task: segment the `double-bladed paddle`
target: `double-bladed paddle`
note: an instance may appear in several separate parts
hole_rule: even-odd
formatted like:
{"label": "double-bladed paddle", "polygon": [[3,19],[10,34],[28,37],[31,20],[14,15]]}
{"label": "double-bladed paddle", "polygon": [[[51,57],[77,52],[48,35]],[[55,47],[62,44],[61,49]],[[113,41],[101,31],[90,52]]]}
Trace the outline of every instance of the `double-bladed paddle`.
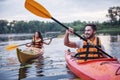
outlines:
{"label": "double-bladed paddle", "polygon": [[21,44],[20,45],[16,44],[11,44],[6,46],[6,50],[8,51],[13,50],[19,47],[20,46],[21,46],[31,43],[30,41],[29,43]]}
{"label": "double-bladed paddle", "polygon": [[[30,41],[29,43],[19,44],[21,45],[15,44],[11,44],[6,46],[5,49],[8,51],[13,50],[21,46],[32,43]],[[43,40],[49,40],[49,38],[45,39]]]}
{"label": "double-bladed paddle", "polygon": [[[51,16],[51,14],[40,4],[33,0],[26,0],[25,4],[25,8],[34,14],[40,17],[51,19],[58,23],[62,26],[67,29],[70,29],[68,27],[64,25],[60,22]],[[95,49],[96,48],[106,55],[111,58],[113,58],[113,57],[105,52],[97,46],[94,45]],[[74,33],[74,34],[82,39],[87,42],[87,39],[84,38],[75,32]]]}

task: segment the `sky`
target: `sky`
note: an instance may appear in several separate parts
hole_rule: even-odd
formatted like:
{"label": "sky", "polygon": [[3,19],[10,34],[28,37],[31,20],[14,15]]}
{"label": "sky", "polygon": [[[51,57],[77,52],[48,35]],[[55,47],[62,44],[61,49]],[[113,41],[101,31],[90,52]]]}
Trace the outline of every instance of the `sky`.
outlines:
{"label": "sky", "polygon": [[[101,22],[109,20],[106,16],[107,12],[110,6],[111,7],[116,6],[120,6],[120,0],[34,0],[37,2],[43,5],[49,12],[52,16],[53,17],[58,20],[62,22],[72,22],[77,20],[84,21],[97,21]],[[31,13],[26,9],[25,8],[24,6],[25,0],[0,0],[0,19],[9,20],[7,21],[18,20],[18,21],[21,20],[29,21],[31,20],[48,21],[53,21],[50,19],[45,19],[37,16]]]}

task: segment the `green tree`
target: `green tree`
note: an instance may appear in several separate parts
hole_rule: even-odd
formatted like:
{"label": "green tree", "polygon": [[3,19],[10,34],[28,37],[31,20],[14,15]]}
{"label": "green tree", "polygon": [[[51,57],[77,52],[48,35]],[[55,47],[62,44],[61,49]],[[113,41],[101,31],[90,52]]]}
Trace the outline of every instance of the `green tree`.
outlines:
{"label": "green tree", "polygon": [[14,24],[14,28],[13,26],[15,33],[28,33],[29,31],[28,30],[29,28],[27,22],[22,21],[18,21]]}
{"label": "green tree", "polygon": [[0,34],[4,33],[8,33],[9,31],[7,27],[8,21],[6,20],[0,20]]}

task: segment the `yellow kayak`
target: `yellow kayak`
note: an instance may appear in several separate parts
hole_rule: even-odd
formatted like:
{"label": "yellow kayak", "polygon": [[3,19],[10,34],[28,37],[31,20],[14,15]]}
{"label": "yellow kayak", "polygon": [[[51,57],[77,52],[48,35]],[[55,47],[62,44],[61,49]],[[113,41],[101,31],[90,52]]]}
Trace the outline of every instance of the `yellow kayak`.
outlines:
{"label": "yellow kayak", "polygon": [[42,49],[41,52],[38,53],[37,51],[33,50],[28,50],[30,49],[26,50],[22,51],[22,50],[17,48],[16,50],[17,52],[18,59],[21,64],[24,64],[28,62],[33,59],[38,58],[40,55],[41,57],[43,53]]}

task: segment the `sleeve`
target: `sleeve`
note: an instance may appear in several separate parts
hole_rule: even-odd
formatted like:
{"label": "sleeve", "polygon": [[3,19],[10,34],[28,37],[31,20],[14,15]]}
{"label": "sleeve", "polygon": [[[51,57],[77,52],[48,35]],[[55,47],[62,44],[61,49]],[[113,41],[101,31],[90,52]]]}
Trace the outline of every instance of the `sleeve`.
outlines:
{"label": "sleeve", "polygon": [[83,45],[83,41],[81,40],[79,41],[77,41],[75,42],[77,46],[77,48],[81,48]]}
{"label": "sleeve", "polygon": [[102,44],[101,46],[102,50],[105,52],[106,52],[105,48]]}

